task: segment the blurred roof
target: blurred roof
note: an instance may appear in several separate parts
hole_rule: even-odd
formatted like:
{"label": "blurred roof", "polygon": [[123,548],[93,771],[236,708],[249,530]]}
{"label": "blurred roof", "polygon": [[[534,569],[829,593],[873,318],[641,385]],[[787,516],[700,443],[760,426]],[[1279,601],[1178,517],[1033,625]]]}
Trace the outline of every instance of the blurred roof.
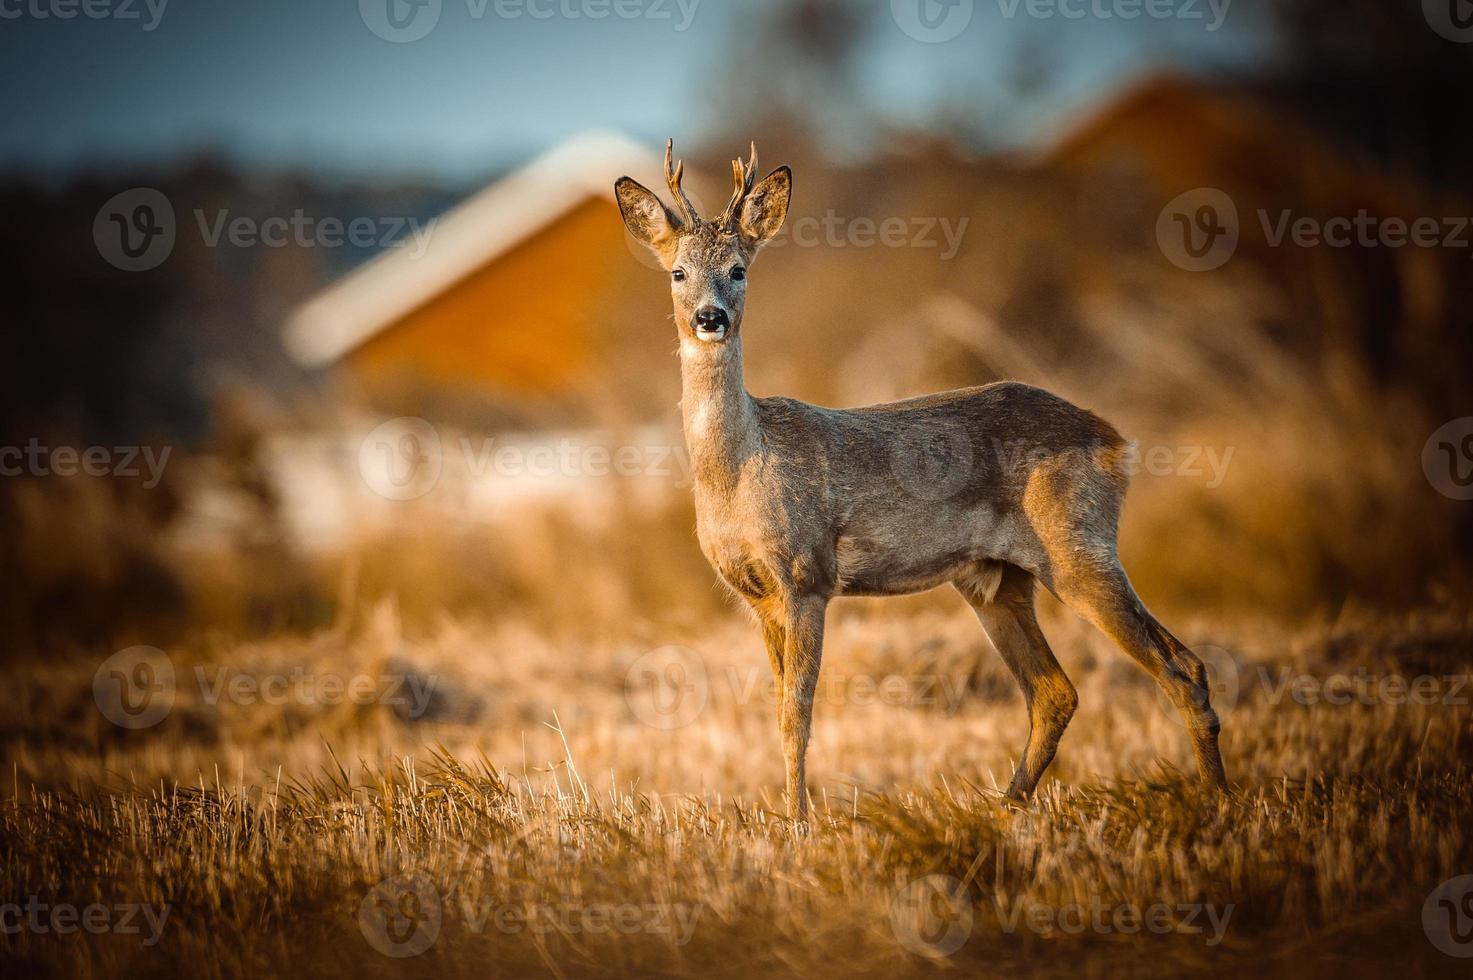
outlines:
{"label": "blurred roof", "polygon": [[660,158],[624,135],[605,129],[577,134],[457,206],[434,222],[425,250],[417,256],[405,248],[390,248],[299,306],[286,320],[283,337],[286,349],[299,364],[313,368],[331,364],[442,291],[518,245],[528,237],[595,195],[613,199],[613,181],[623,173],[660,167]]}

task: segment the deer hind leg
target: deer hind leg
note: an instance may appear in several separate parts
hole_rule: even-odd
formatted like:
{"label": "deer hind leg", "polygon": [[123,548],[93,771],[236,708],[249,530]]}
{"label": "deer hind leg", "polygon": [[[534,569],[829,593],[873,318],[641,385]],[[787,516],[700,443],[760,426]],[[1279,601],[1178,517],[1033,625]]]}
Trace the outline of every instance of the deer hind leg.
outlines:
{"label": "deer hind leg", "polygon": [[1052,652],[1035,618],[1033,576],[1015,565],[1002,565],[1000,581],[997,577],[997,565],[989,564],[973,575],[958,579],[955,585],[974,610],[984,630],[1022,689],[1029,716],[1029,734],[1006,795],[1020,801],[1030,797],[1055,755],[1059,741],[1078,705],[1077,693]]}
{"label": "deer hind leg", "polygon": [[820,596],[794,596],[787,604],[784,626],[785,638],[779,723],[782,736],[786,771],[786,786],[789,810],[799,821],[806,821],[808,813],[806,782],[806,752],[810,735],[812,714],[820,667],[827,600]]}
{"label": "deer hind leg", "polygon": [[1201,660],[1167,630],[1148,611],[1134,591],[1121,565],[1113,558],[1074,566],[1056,582],[1059,596],[1070,607],[1112,639],[1154,677],[1183,716],[1189,730],[1200,774],[1206,784],[1227,791],[1227,781],[1218,743],[1220,721],[1211,704],[1207,672]]}

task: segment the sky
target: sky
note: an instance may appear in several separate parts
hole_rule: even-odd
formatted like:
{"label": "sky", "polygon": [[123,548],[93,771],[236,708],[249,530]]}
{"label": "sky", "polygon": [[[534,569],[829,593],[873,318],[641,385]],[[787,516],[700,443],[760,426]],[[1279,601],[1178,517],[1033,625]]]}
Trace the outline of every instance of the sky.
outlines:
{"label": "sky", "polygon": [[[670,135],[697,141],[721,128],[716,106],[742,97],[746,66],[732,62],[775,0],[0,0],[0,167],[56,177],[91,168],[158,165],[209,152],[246,167],[297,167],[359,175],[415,173],[461,179],[508,166],[585,127],[612,127],[653,142]],[[878,119],[925,120],[943,107],[976,115],[975,124],[1011,142],[1033,138],[1135,74],[1160,66],[1242,65],[1262,56],[1260,35],[1230,0],[852,0],[866,24],[852,96]],[[1015,106],[1011,79],[1034,61],[1049,68],[1048,89]],[[922,8],[944,33],[961,24],[956,36],[942,39],[916,18]],[[1125,16],[1146,2],[1160,3],[1170,16]],[[835,122],[835,145],[851,147],[862,142]]]}

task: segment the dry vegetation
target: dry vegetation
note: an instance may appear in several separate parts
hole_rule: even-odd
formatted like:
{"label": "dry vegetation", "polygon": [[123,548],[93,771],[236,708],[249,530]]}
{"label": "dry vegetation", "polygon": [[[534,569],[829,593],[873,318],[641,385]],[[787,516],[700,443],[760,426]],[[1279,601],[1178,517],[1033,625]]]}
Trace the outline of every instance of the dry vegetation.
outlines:
{"label": "dry vegetation", "polygon": [[[0,632],[17,648],[0,669],[12,694],[0,726],[8,786],[0,797],[0,895],[11,901],[169,909],[158,934],[0,931],[4,959],[30,975],[822,976],[943,972],[1085,975],[1467,973],[1428,938],[1422,907],[1438,883],[1473,872],[1473,611],[1468,604],[1469,505],[1436,494],[1418,466],[1423,441],[1467,400],[1447,336],[1408,341],[1422,360],[1379,372],[1378,356],[1277,302],[1262,275],[1237,264],[1209,281],[1166,268],[1149,239],[1159,201],[1132,217],[1096,216],[1056,183],[1000,173],[935,180],[930,196],[863,203],[881,182],[837,181],[829,200],[845,214],[976,215],[954,264],[927,253],[785,249],[754,287],[748,355],[751,389],[842,405],[1009,377],[1044,385],[1105,415],[1168,465],[1133,480],[1121,550],[1140,592],[1169,626],[1213,663],[1233,800],[1202,799],[1191,780],[1185,731],[1126,657],[1046,598],[1043,624],[1083,700],[1039,799],[1024,810],[1000,802],[1027,720],[1015,687],[960,599],[946,592],[896,602],[839,601],[832,610],[809,768],[817,818],[805,832],[782,816],[780,756],[766,661],[756,630],[725,599],[695,545],[687,489],[671,483],[653,505],[604,483],[611,519],[592,527],[572,508],[446,521],[442,499],[395,502],[379,525],[350,513],[340,551],[312,551],[288,531],[290,481],[272,480],[265,443],[332,417],[321,405],[219,430],[154,492],[102,481],[18,480],[0,484],[0,556],[21,570],[0,596]],[[153,727],[128,731],[100,713],[93,681],[103,659],[134,642],[164,647],[177,677],[173,709]],[[668,337],[651,330],[626,370],[649,405],[669,414],[677,393]],[[409,703],[346,703],[321,685],[355,678]],[[434,941],[412,959],[382,954],[386,932]],[[289,685],[283,703],[258,703],[248,692],[277,677]],[[650,724],[652,692],[684,725]],[[1131,925],[1155,906],[1166,919],[1153,932]],[[350,450],[344,479],[362,489]]]}
{"label": "dry vegetation", "polygon": [[[1071,975],[1120,971],[1167,977],[1198,966],[1214,973],[1452,974],[1463,964],[1435,950],[1422,929],[1422,902],[1441,881],[1473,870],[1473,707],[1473,618],[1457,607],[1396,620],[1346,613],[1339,621],[1287,631],[1267,624],[1178,623],[1215,664],[1235,800],[1204,799],[1177,767],[1189,767],[1184,733],[1141,673],[1052,602],[1044,621],[1084,701],[1041,798],[1025,811],[1006,808],[997,794],[1025,732],[1022,703],[961,602],[842,602],[835,608],[810,768],[818,818],[806,833],[781,816],[779,762],[765,658],[746,622],[674,636],[686,645],[648,657],[655,639],[553,644],[527,626],[442,623],[406,636],[391,605],[318,635],[250,643],[208,638],[169,649],[177,680],[172,710],[154,727],[130,732],[103,719],[93,696],[94,659],[12,666],[7,687],[22,694],[3,724],[13,783],[2,806],[3,895],[77,905],[143,903],[168,912],[154,941],[143,917],[140,934],[5,934],[5,957],[31,975],[804,975],[887,975],[945,970]],[[388,958],[369,942],[386,928],[434,940],[418,958]],[[284,704],[249,703],[252,680],[306,678]],[[363,676],[372,704],[335,703],[324,679]],[[916,903],[914,879],[949,874],[960,898]],[[1162,907],[1159,932],[1115,929],[1119,909]],[[1399,695],[1394,678],[1423,679],[1420,695]],[[1312,694],[1346,690],[1354,703],[1332,704]]]}
{"label": "dry vegetation", "polygon": [[[30,574],[7,591],[7,619],[28,648],[3,666],[13,698],[0,727],[10,784],[0,803],[0,893],[18,904],[144,906],[163,921],[135,932],[0,931],[5,958],[33,975],[828,975],[949,971],[1087,975],[1455,973],[1466,964],[1434,947],[1422,913],[1432,888],[1473,870],[1473,633],[1457,504],[1430,491],[1416,461],[1433,416],[1410,400],[1291,361],[1221,306],[1098,316],[1093,340],[1157,376],[1112,387],[1083,367],[1028,368],[1048,360],[1024,333],[1002,334],[963,304],[961,329],[991,358],[972,372],[1024,375],[1103,411],[1146,446],[1234,453],[1220,483],[1209,466],[1136,476],[1121,546],[1143,595],[1214,667],[1234,800],[1202,799],[1191,780],[1185,731],[1126,657],[1045,597],[1043,623],[1083,700],[1039,800],[1020,811],[999,798],[1025,734],[1024,706],[968,609],[946,591],[901,601],[839,601],[832,612],[809,771],[817,818],[806,832],[784,819],[771,683],[756,630],[724,598],[694,544],[687,491],[672,483],[654,503],[604,484],[612,519],[591,527],[574,507],[447,522],[437,496],[391,505],[386,522],[359,521],[341,553],[297,550],[249,450],[180,461],[179,500],[63,480],[10,485],[12,550]],[[172,709],[154,727],[128,731],[100,713],[93,680],[104,658],[133,642],[164,647],[177,679]],[[354,703],[322,685],[363,678],[372,703]],[[917,389],[963,380],[923,372],[905,383]],[[1201,316],[1231,323],[1224,341]]]}

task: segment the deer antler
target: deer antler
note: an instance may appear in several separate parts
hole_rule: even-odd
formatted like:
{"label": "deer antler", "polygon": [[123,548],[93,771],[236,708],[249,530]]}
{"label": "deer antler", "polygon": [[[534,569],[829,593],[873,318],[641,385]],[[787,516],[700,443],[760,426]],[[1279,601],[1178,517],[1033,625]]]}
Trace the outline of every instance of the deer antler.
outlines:
{"label": "deer antler", "polygon": [[754,140],[750,145],[750,156],[745,166],[739,158],[732,161],[734,188],[732,196],[718,223],[725,227],[734,227],[738,218],[741,204],[752,190],[755,182],[757,159],[757,153]]}
{"label": "deer antler", "polygon": [[694,225],[700,221],[699,215],[681,186],[683,174],[683,160],[675,162],[672,169],[673,145],[673,138],[667,140],[664,161],[665,176],[681,218],[689,224]]}

